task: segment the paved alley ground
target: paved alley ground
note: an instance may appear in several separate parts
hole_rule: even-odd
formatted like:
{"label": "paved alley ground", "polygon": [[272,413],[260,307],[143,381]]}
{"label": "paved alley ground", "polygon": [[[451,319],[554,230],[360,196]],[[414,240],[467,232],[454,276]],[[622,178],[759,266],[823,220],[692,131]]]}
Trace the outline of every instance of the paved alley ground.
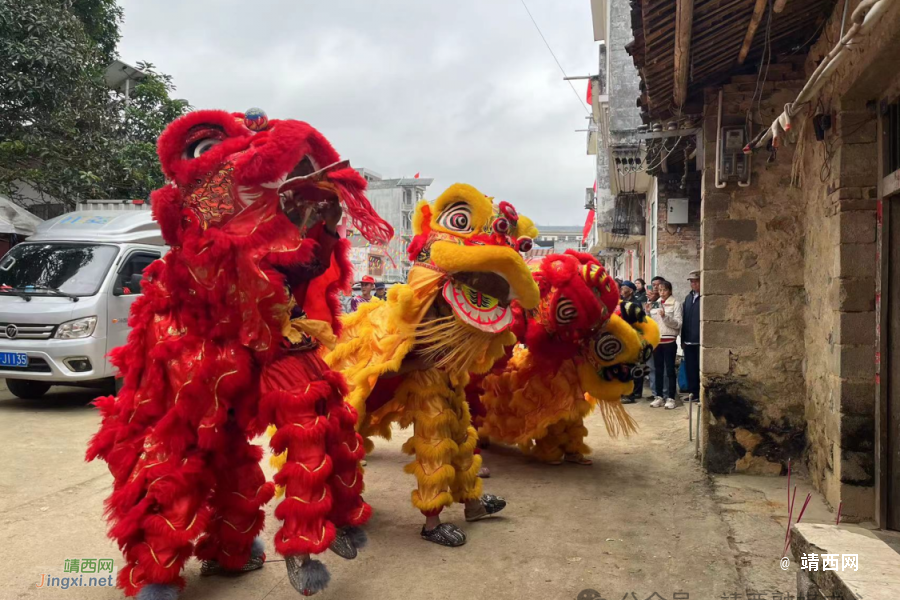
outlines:
{"label": "paved alley ground", "polygon": [[[641,427],[638,436],[611,441],[597,416],[589,420],[595,465],[548,467],[528,461],[515,450],[494,447],[484,453],[493,475],[484,488],[507,498],[510,504],[501,517],[464,525],[461,507],[445,512],[446,518],[465,526],[470,542],[454,550],[429,544],[418,537],[421,520],[408,501],[414,479],[401,470],[407,458],[399,451],[406,434],[398,431],[393,442],[378,441],[376,451],[368,458],[366,498],[376,510],[369,529],[370,544],[355,562],[346,562],[331,553],[324,555],[334,580],[321,599],[424,600],[450,598],[541,599],[645,600],[655,594],[666,600],[693,599],[772,600],[772,592],[796,593],[795,566],[784,572],[779,565],[787,517],[786,478],[724,477],[711,480],[700,471],[687,438],[687,408],[670,411],[650,408],[646,400],[628,408]],[[103,463],[85,464],[82,459],[86,442],[98,424],[97,412],[87,404],[94,394],[63,389],[39,401],[21,401],[3,393],[0,402],[0,600],[57,598],[102,600],[122,597],[117,590],[101,588],[36,588],[42,572],[61,576],[66,558],[122,558],[106,535],[101,512],[112,481]],[[189,562],[184,600],[278,600],[299,597],[287,581],[283,563],[271,551],[265,569],[236,578],[199,578],[199,563]],[[833,522],[833,518],[816,494],[803,522]],[[265,535],[270,549],[275,526],[271,502]],[[799,481],[798,504],[809,489]]]}

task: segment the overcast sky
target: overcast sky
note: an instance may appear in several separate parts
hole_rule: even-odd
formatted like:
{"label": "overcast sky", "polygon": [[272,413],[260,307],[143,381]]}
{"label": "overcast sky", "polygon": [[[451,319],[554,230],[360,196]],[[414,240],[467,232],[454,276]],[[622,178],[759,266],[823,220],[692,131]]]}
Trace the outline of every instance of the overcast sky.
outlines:
{"label": "overcast sky", "polygon": [[[175,78],[176,96],[187,99],[195,108],[221,108],[236,112],[258,105],[272,118],[294,118],[307,121],[329,138],[341,155],[357,167],[367,167],[387,177],[411,176],[434,177],[427,197],[433,198],[453,182],[469,182],[485,193],[511,202],[539,223],[560,225],[584,223],[584,189],[593,185],[593,158],[586,155],[585,133],[585,111],[561,75],[519,0],[251,0],[120,0],[126,14],[118,53],[125,62],[148,61]],[[525,0],[569,76],[597,72],[597,47],[593,41],[589,0]],[[587,82],[575,81],[578,95],[583,98]]]}

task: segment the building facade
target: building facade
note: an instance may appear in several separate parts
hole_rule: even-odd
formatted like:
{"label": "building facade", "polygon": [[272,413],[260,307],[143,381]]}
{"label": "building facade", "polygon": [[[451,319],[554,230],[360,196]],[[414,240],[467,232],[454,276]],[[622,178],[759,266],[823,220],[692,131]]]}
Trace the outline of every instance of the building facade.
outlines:
{"label": "building facade", "polygon": [[[703,464],[710,472],[782,474],[805,465],[813,483],[846,521],[874,520],[880,527],[900,530],[900,301],[897,283],[900,279],[900,115],[900,3],[881,0],[758,2],[752,13],[742,5],[724,9],[714,0],[635,0],[632,55],[643,81],[638,99],[646,124],[663,132],[676,120],[674,134],[689,154],[679,173],[688,191],[688,214],[698,214],[701,275],[701,447]],[[658,176],[657,212],[673,198]],[[698,208],[692,205],[694,188],[699,196]],[[690,77],[678,67],[687,61]],[[658,31],[673,32],[659,40]]]}
{"label": "building facade", "polygon": [[357,232],[351,227],[347,228],[351,244],[351,263],[353,264],[355,281],[359,281],[364,275],[370,275],[378,281],[390,284],[404,282],[412,265],[407,256],[407,248],[412,238],[412,217],[417,203],[424,198],[427,187],[432,183],[433,179],[413,177],[407,178],[384,179],[381,175],[369,169],[363,168],[358,170],[367,181],[367,197],[375,211],[394,228],[395,234],[390,243],[385,247],[371,245]]}
{"label": "building facade", "polygon": [[586,208],[594,210],[595,222],[588,249],[600,257],[614,276],[629,279],[645,275],[644,257],[648,254],[646,234],[647,195],[653,181],[643,167],[644,156],[640,140],[641,115],[633,100],[639,93],[639,77],[625,48],[631,39],[629,0],[592,0],[591,5],[594,22],[594,39],[599,42],[598,74],[590,78],[591,120],[588,136],[587,153],[596,156],[596,184],[592,198],[589,191]]}

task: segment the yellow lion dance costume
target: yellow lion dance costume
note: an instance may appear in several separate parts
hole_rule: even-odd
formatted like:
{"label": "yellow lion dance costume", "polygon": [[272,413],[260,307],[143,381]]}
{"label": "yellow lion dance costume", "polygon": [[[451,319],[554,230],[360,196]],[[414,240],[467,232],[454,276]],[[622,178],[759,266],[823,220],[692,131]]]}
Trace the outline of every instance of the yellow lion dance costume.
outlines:
{"label": "yellow lion dance costume", "polygon": [[420,201],[413,220],[414,238],[408,251],[415,262],[406,284],[392,287],[386,302],[374,301],[361,305],[357,312],[344,317],[342,338],[327,360],[331,367],[344,375],[351,389],[348,400],[360,414],[358,427],[371,451],[373,434],[389,438],[391,423],[414,427],[414,435],[403,445],[403,451],[415,458],[404,469],[417,478],[418,485],[412,494],[412,503],[427,517],[421,537],[442,545],[457,546],[465,544],[465,534],[451,523],[439,523],[440,510],[456,502],[466,503],[466,518],[471,522],[503,509],[505,500],[482,492],[482,482],[478,475],[482,459],[473,453],[477,440],[464,394],[470,372],[486,372],[516,338],[510,330],[513,318],[510,302],[514,299],[525,308],[536,307],[540,293],[519,251],[527,251],[532,241],[522,234],[535,232],[531,222],[519,216],[509,203],[496,204],[472,186],[455,183],[431,204]]}
{"label": "yellow lion dance costume", "polygon": [[584,442],[587,432],[582,420],[597,406],[611,436],[635,431],[634,423],[621,404],[620,396],[632,393],[635,378],[644,376],[644,365],[659,342],[659,331],[654,321],[646,317],[638,305],[624,302],[619,305],[617,285],[598,261],[587,254],[567,250],[567,254],[546,256],[534,274],[541,294],[539,309],[526,313],[517,328],[520,342],[507,364],[484,378],[481,399],[485,414],[479,433],[492,440],[517,445],[525,452],[544,462],[558,464],[565,460],[582,464],[591,464],[585,457],[591,450]]}

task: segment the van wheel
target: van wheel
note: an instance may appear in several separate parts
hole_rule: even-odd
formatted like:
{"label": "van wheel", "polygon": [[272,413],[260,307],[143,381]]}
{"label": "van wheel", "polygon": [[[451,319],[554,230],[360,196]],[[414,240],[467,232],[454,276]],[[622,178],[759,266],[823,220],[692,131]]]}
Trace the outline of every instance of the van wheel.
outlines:
{"label": "van wheel", "polygon": [[27,399],[32,400],[41,398],[51,388],[50,384],[37,381],[10,379],[6,380],[8,389],[12,394],[21,399]]}

